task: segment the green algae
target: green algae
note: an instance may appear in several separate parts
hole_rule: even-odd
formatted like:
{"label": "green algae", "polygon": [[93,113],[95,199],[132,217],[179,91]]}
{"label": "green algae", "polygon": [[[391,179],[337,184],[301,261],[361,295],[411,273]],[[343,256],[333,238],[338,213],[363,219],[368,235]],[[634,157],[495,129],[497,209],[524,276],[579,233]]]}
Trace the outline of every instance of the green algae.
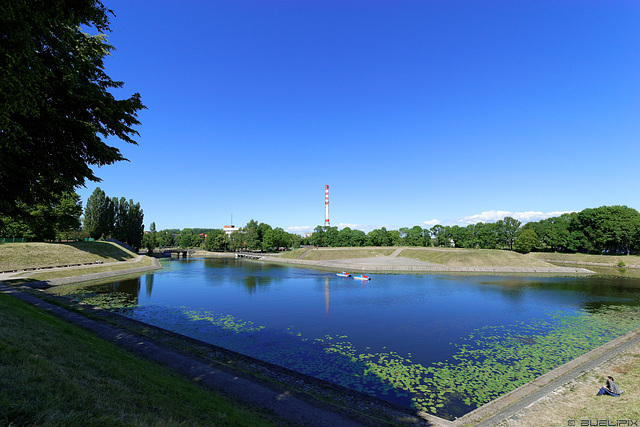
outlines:
{"label": "green algae", "polygon": [[371,352],[369,347],[359,349],[351,343],[346,335],[308,337],[291,327],[284,331],[276,331],[226,314],[184,307],[169,307],[154,305],[137,306],[117,293],[108,296],[89,292],[75,297],[108,309],[117,310],[131,317],[244,354],[353,389],[399,403],[446,418],[452,419],[480,406],[597,347],[640,326],[640,313],[636,307],[611,305],[571,312],[546,312],[539,318],[528,323],[520,322],[509,325],[487,325],[451,343],[456,350],[451,359],[425,365],[414,362],[411,354],[404,356],[384,347],[380,351]]}

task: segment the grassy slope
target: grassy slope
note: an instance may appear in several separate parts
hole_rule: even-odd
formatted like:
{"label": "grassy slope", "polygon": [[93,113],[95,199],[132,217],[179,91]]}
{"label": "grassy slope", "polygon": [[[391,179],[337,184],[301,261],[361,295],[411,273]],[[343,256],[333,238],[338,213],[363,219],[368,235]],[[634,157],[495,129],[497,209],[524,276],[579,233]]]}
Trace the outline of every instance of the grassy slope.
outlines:
{"label": "grassy slope", "polygon": [[407,248],[402,251],[399,256],[439,264],[450,266],[487,267],[553,267],[549,263],[538,259],[529,257],[515,252],[503,250],[473,249],[452,249],[430,248]]}
{"label": "grassy slope", "polygon": [[379,248],[368,247],[364,248],[349,248],[310,250],[304,258],[306,260],[313,260],[320,261],[327,260],[348,259],[365,258],[387,256],[391,255],[394,252],[395,248]]}
{"label": "grassy slope", "polygon": [[107,242],[75,242],[73,243],[10,243],[0,244],[0,271],[40,267],[56,266],[68,264],[91,263],[99,260],[103,262],[126,261],[135,259],[135,254],[113,243]]}
{"label": "grassy slope", "polygon": [[164,368],[137,357],[72,325],[66,323],[40,310],[0,293],[0,425],[49,425],[53,426],[122,425],[170,426],[175,425],[270,425],[265,416],[230,401],[213,392],[204,389]]}
{"label": "grassy slope", "polygon": [[530,257],[551,262],[557,261],[561,261],[578,264],[583,263],[600,263],[615,266],[617,266],[620,261],[624,262],[625,265],[630,266],[640,267],[640,256],[634,255],[604,255],[578,254],[553,253],[545,252],[535,252],[527,255]]}

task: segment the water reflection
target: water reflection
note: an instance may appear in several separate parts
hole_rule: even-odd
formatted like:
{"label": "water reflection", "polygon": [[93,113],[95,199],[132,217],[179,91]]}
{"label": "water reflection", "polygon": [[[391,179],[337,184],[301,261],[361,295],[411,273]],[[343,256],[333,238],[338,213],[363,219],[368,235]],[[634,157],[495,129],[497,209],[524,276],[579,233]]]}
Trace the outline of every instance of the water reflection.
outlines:
{"label": "water reflection", "polygon": [[[478,336],[483,335],[483,343],[493,343],[508,337],[503,346],[479,356],[481,360],[510,352],[513,348],[536,346],[533,336],[544,338],[559,325],[580,332],[576,341],[566,340],[584,352],[591,343],[574,342],[597,336],[586,323],[579,330],[576,322],[592,316],[598,322],[619,307],[627,320],[640,322],[640,288],[634,280],[598,278],[557,278],[489,276],[417,275],[376,275],[370,283],[337,277],[334,273],[285,267],[231,259],[164,261],[165,269],[139,278],[119,281],[103,286],[99,292],[124,294],[125,306],[137,303],[141,306],[127,310],[128,315],[228,348],[327,379],[383,397],[386,383],[397,380],[395,368],[404,364],[428,366],[459,360],[461,344],[472,350]],[[389,377],[371,378],[370,389],[358,382],[372,365]],[[557,339],[548,338],[548,348],[565,343],[564,335],[557,335]],[[451,397],[449,415],[454,412],[456,397]],[[391,396],[383,398],[403,400],[406,404],[406,396]],[[415,377],[412,370],[403,381]],[[545,346],[544,354],[552,354]],[[140,293],[144,280],[145,292]]]}
{"label": "water reflection", "polygon": [[325,279],[324,291],[325,301],[325,315],[327,318],[329,314],[330,304],[330,283],[328,275]]}

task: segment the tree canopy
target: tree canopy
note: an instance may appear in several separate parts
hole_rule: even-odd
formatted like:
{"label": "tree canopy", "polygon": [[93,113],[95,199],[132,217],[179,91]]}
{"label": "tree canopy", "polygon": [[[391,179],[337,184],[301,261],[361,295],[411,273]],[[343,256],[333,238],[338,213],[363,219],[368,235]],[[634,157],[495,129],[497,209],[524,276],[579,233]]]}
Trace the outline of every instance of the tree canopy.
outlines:
{"label": "tree canopy", "polygon": [[[109,16],[114,13],[97,0],[0,0],[0,154],[0,215],[18,216],[26,214],[19,206],[53,202],[59,195],[85,184],[85,180],[100,181],[90,166],[102,166],[125,160],[118,148],[105,144],[105,138],[114,137],[135,145],[133,137],[138,134],[133,127],[139,124],[136,113],[144,107],[137,92],[127,99],[117,100],[109,91],[123,86],[123,82],[113,80],[105,73],[104,58],[114,49],[106,40],[105,32],[109,32]],[[95,30],[97,34],[91,35],[84,31]]]}

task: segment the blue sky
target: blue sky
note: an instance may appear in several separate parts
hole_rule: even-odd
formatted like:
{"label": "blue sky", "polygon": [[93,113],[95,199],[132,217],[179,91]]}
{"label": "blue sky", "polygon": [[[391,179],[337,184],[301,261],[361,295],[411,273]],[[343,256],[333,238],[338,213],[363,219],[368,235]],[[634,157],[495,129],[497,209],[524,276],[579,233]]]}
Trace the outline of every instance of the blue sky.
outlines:
{"label": "blue sky", "polygon": [[185,1],[105,0],[105,5],[115,11],[108,40],[116,49],[106,63],[109,76],[126,84],[113,94],[122,99],[138,91],[148,109],[140,112],[139,147],[109,139],[130,161],[96,169],[103,182],[78,190],[84,202],[97,185],[111,195],[141,202],[147,227],[153,220],[158,228],[221,227],[231,222],[240,227],[252,219],[293,232],[310,231],[324,221],[324,185],[330,185],[330,225],[368,230],[384,226],[391,229],[414,225],[461,224],[492,221],[510,215],[525,221],[598,206],[620,204],[640,209],[638,182],[640,119],[640,4],[636,1],[280,1]]}

